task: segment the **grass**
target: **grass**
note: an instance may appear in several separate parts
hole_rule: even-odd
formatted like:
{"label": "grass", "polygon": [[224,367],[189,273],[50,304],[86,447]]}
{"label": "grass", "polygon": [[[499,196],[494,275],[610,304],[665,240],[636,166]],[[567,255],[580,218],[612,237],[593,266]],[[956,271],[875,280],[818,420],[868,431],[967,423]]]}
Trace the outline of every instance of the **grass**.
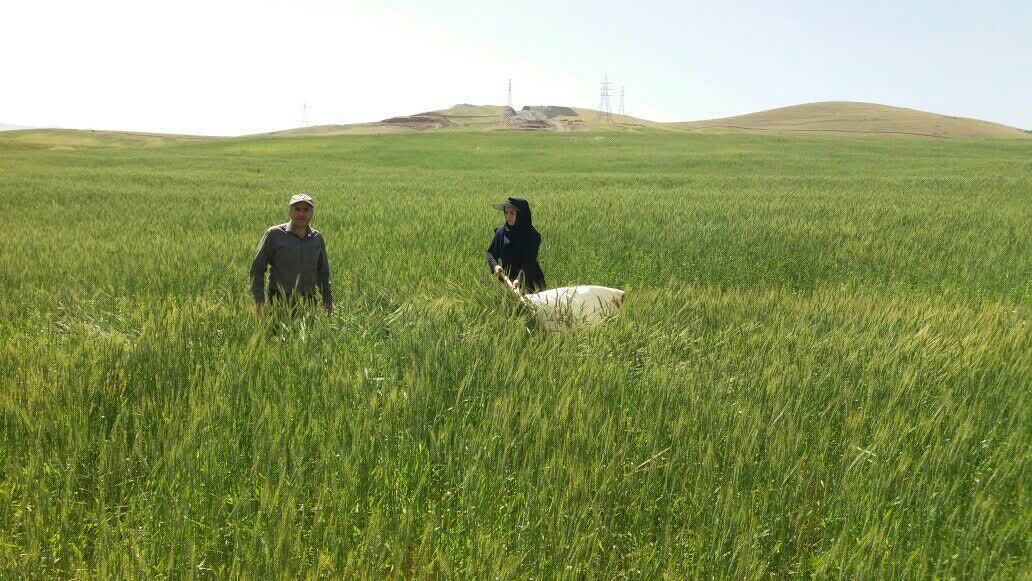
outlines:
{"label": "grass", "polygon": [[[1032,142],[748,135],[444,133],[373,136],[238,139],[143,148],[47,151],[0,143],[0,208],[9,219],[0,235],[0,567],[5,576],[416,576],[1027,577],[1030,567],[1029,299],[1032,288]],[[542,260],[550,285],[601,284],[627,289],[624,313],[587,333],[544,335],[490,280],[483,254],[499,216],[488,204],[517,193],[530,198],[544,240]],[[334,316],[255,318],[247,295],[246,271],[261,231],[285,218],[285,201],[298,190],[316,197],[315,225],[327,235],[337,304]]]}
{"label": "grass", "polygon": [[154,147],[177,143],[210,141],[217,138],[187,135],[163,134],[131,132],[64,129],[26,129],[0,132],[0,151],[28,148],[48,148],[72,150],[83,148],[110,147]]}
{"label": "grass", "polygon": [[1009,139],[1021,139],[1026,137],[1020,129],[996,123],[974,119],[936,114],[917,110],[869,103],[847,102],[819,102],[786,107],[727,118],[699,121],[670,123],[667,127],[685,130],[742,129],[753,131],[867,133],[922,135],[932,137],[956,139],[990,138]]}

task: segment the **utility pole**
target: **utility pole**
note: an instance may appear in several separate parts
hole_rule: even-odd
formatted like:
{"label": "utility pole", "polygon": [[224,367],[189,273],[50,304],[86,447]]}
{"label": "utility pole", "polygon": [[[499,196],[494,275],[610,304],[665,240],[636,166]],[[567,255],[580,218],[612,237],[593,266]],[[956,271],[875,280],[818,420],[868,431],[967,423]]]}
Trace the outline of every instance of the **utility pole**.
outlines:
{"label": "utility pole", "polygon": [[610,99],[611,95],[611,84],[608,80],[607,74],[604,74],[600,86],[600,101],[599,108],[600,112],[604,117],[606,122],[612,124],[612,108]]}
{"label": "utility pole", "polygon": [[620,115],[625,115],[625,88],[622,84],[621,86],[619,112]]}
{"label": "utility pole", "polygon": [[507,84],[507,107],[511,109],[513,105],[512,100],[512,80],[509,76]]}

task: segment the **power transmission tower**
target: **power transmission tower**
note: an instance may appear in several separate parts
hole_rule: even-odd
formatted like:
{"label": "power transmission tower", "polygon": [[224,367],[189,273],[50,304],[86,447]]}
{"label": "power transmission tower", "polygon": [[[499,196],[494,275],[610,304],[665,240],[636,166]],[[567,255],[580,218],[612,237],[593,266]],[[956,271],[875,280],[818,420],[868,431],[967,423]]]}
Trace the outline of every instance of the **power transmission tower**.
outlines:
{"label": "power transmission tower", "polygon": [[507,83],[507,107],[511,109],[512,107],[512,80],[510,76]]}
{"label": "power transmission tower", "polygon": [[303,113],[301,125],[303,127],[309,127],[308,113],[308,109],[309,109],[307,101],[303,105]]}
{"label": "power transmission tower", "polygon": [[610,99],[611,95],[611,85],[606,74],[604,74],[600,87],[600,101],[599,108],[600,112],[604,117],[606,122],[612,124],[612,108]]}
{"label": "power transmission tower", "polygon": [[625,115],[625,89],[623,85],[621,85],[619,112],[620,115]]}

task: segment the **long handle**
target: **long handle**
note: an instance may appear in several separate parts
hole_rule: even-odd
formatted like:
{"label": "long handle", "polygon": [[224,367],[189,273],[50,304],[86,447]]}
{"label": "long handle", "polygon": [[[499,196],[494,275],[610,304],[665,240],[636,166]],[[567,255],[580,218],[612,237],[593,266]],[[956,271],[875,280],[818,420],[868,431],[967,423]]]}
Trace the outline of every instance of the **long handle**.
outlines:
{"label": "long handle", "polygon": [[512,282],[504,272],[499,275],[499,277],[510,290],[516,295],[518,302],[528,307],[531,305],[522,292],[520,292],[519,287]]}

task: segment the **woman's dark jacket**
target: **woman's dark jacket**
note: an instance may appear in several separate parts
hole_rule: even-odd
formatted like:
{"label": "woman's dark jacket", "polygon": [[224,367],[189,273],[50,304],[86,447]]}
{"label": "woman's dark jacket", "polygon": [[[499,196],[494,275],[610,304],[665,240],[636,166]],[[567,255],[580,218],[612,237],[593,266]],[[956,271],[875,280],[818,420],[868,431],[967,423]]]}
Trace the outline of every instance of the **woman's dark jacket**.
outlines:
{"label": "woman's dark jacket", "polygon": [[531,210],[528,201],[522,198],[510,197],[509,202],[515,206],[517,213],[515,223],[511,226],[505,224],[494,229],[494,237],[487,251],[487,260],[492,272],[496,265],[500,264],[510,279],[521,283],[528,292],[538,292],[546,289],[544,275],[538,260],[538,255],[541,242],[541,234],[533,227]]}

